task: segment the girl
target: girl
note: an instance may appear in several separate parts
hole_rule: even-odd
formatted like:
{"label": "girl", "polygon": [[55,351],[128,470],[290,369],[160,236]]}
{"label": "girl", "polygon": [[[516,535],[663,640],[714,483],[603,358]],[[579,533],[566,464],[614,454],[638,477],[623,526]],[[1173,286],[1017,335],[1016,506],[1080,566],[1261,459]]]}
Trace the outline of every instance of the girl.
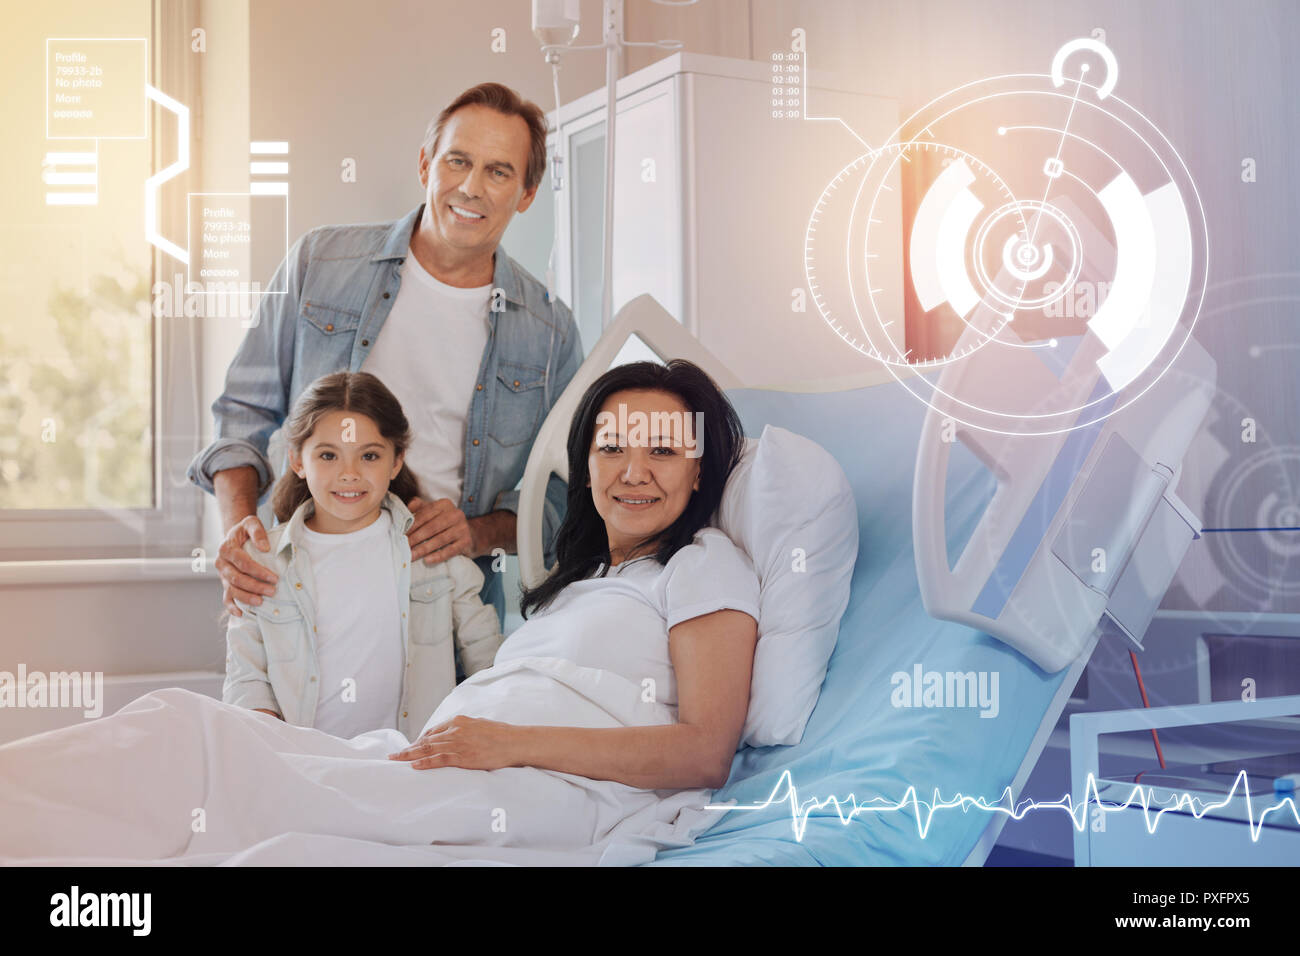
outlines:
{"label": "girl", "polygon": [[346,738],[381,728],[397,729],[411,739],[457,682],[457,662],[465,676],[490,666],[502,639],[495,610],[480,603],[483,574],[469,558],[459,555],[433,566],[411,561],[406,533],[413,519],[404,503],[419,495],[418,481],[403,460],[411,439],[408,421],[394,395],[372,374],[340,372],[319,378],[300,397],[284,429],[291,465],[273,489],[273,508],[279,524],[269,532],[269,553],[247,544],[245,551],[279,575],[276,593],[255,607],[240,603],[244,616],[230,620],[224,701]]}

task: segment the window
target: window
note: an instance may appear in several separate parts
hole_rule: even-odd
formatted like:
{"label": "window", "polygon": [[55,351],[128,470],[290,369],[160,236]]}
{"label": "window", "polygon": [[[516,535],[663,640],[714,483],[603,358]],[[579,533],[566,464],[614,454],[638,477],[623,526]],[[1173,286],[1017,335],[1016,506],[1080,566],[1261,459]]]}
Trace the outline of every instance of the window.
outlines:
{"label": "window", "polygon": [[[154,318],[151,305],[155,276],[173,274],[177,265],[147,241],[145,230],[146,180],[175,160],[180,149],[176,117],[147,101],[141,78],[180,101],[195,94],[194,68],[177,50],[189,53],[185,2],[62,0],[57,4],[29,5],[9,19],[0,40],[0,69],[5,91],[6,148],[0,157],[0,287],[7,308],[0,312],[0,560],[188,555],[199,534],[200,497],[184,481],[184,466],[199,434],[193,369],[197,330],[185,319]],[[185,175],[166,183],[158,192],[159,231],[184,246],[185,192],[194,188]]]}

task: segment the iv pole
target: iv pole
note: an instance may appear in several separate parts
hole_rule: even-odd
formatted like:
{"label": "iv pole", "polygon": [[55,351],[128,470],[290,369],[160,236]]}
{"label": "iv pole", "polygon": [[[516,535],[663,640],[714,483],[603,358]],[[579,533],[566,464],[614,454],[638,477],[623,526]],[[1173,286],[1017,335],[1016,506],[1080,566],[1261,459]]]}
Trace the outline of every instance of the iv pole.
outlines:
{"label": "iv pole", "polygon": [[[604,49],[606,58],[605,84],[606,96],[606,122],[601,324],[602,331],[612,324],[613,303],[613,239],[615,184],[615,150],[616,88],[621,50],[626,47],[650,47],[668,50],[680,50],[683,44],[673,40],[644,42],[626,41],[623,37],[623,0],[602,0],[602,43],[576,46],[549,44],[541,46],[547,60],[557,72],[561,52]],[[699,0],[652,0],[662,6],[691,6]],[[556,83],[556,106],[557,128],[559,123],[558,77]],[[561,145],[557,136],[557,152]]]}
{"label": "iv pole", "polygon": [[604,192],[604,204],[601,324],[602,331],[611,325],[613,308],[613,239],[615,187],[615,161],[616,89],[618,69],[623,38],[621,34],[622,4],[612,0],[605,0],[603,12],[604,44],[605,48],[606,124]]}

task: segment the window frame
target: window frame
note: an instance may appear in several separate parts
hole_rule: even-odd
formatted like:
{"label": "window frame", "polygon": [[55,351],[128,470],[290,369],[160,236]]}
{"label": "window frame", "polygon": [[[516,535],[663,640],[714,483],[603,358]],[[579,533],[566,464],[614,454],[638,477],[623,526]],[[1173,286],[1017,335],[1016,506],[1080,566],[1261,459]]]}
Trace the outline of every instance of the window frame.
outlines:
{"label": "window frame", "polygon": [[[145,508],[0,509],[0,562],[119,558],[189,558],[192,549],[202,547],[203,497],[185,477],[190,458],[201,449],[201,320],[153,316],[151,307],[151,352],[152,506]],[[153,85],[190,107],[190,169],[162,187],[158,206],[161,232],[169,238],[186,234],[186,193],[200,180],[198,141],[199,64],[190,52],[191,31],[197,23],[197,0],[152,0],[149,55]],[[157,131],[165,127],[160,107],[150,103],[151,173],[166,166],[172,152]],[[183,268],[158,248],[151,246],[150,290],[161,277],[166,281]]]}

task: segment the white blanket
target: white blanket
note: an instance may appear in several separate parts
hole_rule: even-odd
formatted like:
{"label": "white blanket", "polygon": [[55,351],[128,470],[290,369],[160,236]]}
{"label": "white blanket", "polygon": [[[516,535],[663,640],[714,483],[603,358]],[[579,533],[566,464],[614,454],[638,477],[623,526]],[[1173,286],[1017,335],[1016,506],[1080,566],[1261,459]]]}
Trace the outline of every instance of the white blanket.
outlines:
{"label": "white blanket", "polygon": [[[408,763],[385,759],[408,743],[398,731],[375,731],[347,741],[175,688],[144,695],[110,717],[0,746],[0,863],[115,864],[141,863],[281,865],[455,865],[459,864],[624,865],[650,861],[658,849],[688,845],[722,815],[705,809],[711,790],[653,791],[536,768],[414,770]],[[458,713],[521,724],[594,727],[642,726],[671,723],[675,716],[666,705],[642,702],[638,688],[620,675],[554,658],[529,657],[480,671],[457,687],[430,719],[430,725]]]}

